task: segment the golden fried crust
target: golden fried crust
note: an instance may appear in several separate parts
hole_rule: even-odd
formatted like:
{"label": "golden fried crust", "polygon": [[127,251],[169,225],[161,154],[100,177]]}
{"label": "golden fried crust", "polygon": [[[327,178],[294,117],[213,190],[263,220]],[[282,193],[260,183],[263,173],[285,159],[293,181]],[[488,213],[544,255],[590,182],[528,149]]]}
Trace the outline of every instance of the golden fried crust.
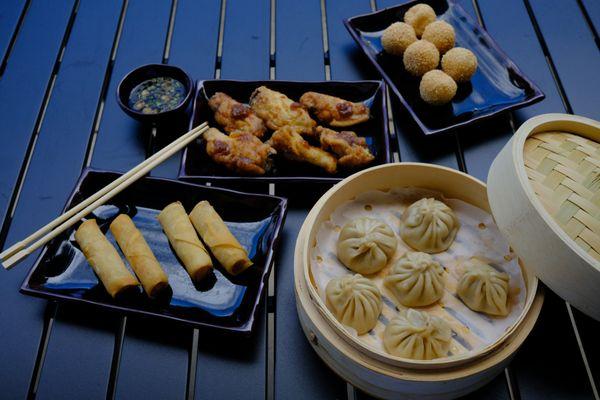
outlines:
{"label": "golden fried crust", "polygon": [[246,133],[261,138],[266,131],[265,123],[247,106],[237,101],[226,94],[221,92],[216,92],[209,100],[209,106],[214,113],[214,118],[223,128],[228,133],[232,133],[241,134]]}
{"label": "golden fried crust", "polygon": [[331,154],[317,147],[312,146],[299,134],[291,126],[286,126],[274,132],[268,143],[287,158],[292,160],[306,162],[320,167],[332,174],[336,172],[337,168],[337,161]]}
{"label": "golden fried crust", "polygon": [[355,125],[369,120],[369,108],[361,103],[353,103],[340,98],[315,92],[306,92],[300,99],[301,104],[315,114],[320,121],[335,127],[345,127]]}
{"label": "golden fried crust", "polygon": [[344,167],[357,167],[367,165],[373,161],[374,157],[369,150],[364,137],[360,137],[351,131],[343,131],[339,132],[318,126],[315,130],[320,137],[321,147],[325,150],[330,150],[339,157],[338,164]]}
{"label": "golden fried crust", "polygon": [[263,175],[266,170],[270,155],[276,153],[269,145],[262,142],[256,137],[247,133],[232,133],[229,137],[214,128],[210,128],[204,135],[206,142],[206,149],[208,156],[218,163],[238,173],[249,175]]}
{"label": "golden fried crust", "polygon": [[264,86],[261,86],[254,91],[250,99],[250,105],[253,111],[264,121],[268,128],[273,130],[277,130],[287,125],[292,125],[299,134],[313,135],[313,129],[316,125],[315,121],[311,119],[307,111],[303,108],[301,104],[293,101],[283,94],[279,92],[271,90]]}

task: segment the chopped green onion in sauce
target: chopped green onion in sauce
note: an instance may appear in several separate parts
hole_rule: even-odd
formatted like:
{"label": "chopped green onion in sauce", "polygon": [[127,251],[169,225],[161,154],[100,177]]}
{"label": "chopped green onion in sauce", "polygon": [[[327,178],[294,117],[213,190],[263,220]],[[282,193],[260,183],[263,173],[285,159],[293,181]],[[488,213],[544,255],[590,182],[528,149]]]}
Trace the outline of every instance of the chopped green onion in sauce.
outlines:
{"label": "chopped green onion in sauce", "polygon": [[144,114],[155,114],[160,112],[164,112],[172,110],[178,107],[184,99],[185,95],[185,87],[181,82],[169,77],[158,77],[146,80],[136,86],[131,92],[129,98],[129,106],[135,110]]}

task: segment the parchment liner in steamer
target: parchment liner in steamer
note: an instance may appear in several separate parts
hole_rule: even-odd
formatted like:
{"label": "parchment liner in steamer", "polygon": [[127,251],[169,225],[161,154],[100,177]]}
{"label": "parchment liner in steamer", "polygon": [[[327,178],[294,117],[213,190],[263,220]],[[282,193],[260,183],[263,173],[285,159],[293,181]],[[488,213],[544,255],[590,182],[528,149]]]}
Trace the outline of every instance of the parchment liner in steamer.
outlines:
{"label": "parchment liner in steamer", "polygon": [[[445,294],[439,302],[431,306],[417,308],[440,317],[449,323],[453,332],[453,339],[448,356],[461,355],[471,351],[482,350],[499,339],[517,322],[525,307],[526,287],[520,267],[514,254],[510,252],[509,245],[497,228],[490,214],[466,202],[455,199],[446,199],[438,192],[414,188],[396,188],[389,191],[368,191],[343,204],[318,228],[315,247],[310,248],[310,267],[319,293],[323,308],[325,308],[325,288],[330,279],[355,273],[341,264],[336,255],[337,240],[342,226],[355,218],[366,217],[378,219],[389,224],[398,238],[399,243],[397,251],[390,263],[380,272],[366,276],[374,281],[381,291],[383,298],[383,310],[376,327],[367,334],[358,336],[352,328],[345,326],[348,332],[356,336],[367,346],[385,354],[382,337],[385,326],[404,308],[383,284],[383,279],[395,261],[407,251],[414,251],[403,242],[399,235],[399,221],[404,210],[413,202],[424,197],[434,197],[443,201],[454,210],[461,224],[454,243],[447,251],[432,255],[445,269]],[[494,267],[510,275],[510,296],[511,311],[507,317],[492,317],[473,311],[466,307],[456,295],[456,287],[464,269],[464,264],[470,257],[477,257],[484,260]]]}

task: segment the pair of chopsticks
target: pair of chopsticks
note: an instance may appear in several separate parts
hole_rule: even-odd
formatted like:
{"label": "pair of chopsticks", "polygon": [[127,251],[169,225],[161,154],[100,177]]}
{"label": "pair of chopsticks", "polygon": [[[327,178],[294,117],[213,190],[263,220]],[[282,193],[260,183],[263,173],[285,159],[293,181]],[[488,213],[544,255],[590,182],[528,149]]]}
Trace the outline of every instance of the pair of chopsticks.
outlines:
{"label": "pair of chopsticks", "polygon": [[22,240],[0,253],[0,260],[4,269],[9,269],[39,248],[60,234],[98,207],[102,205],[116,195],[149,172],[158,165],[186,146],[205,132],[209,128],[206,122],[186,133],[162,149],[88,198],[67,211],[57,218]]}

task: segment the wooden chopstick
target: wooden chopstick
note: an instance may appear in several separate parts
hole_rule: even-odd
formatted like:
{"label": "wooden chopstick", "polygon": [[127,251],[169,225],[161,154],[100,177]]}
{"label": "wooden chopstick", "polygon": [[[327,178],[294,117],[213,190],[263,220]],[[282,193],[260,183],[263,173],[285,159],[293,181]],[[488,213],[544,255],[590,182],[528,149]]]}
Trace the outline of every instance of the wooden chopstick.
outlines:
{"label": "wooden chopstick", "polygon": [[[191,130],[126,173],[105,187],[21,241],[18,242],[0,254],[0,259],[4,268],[8,269],[57,236],[99,206],[103,204],[127,187],[145,175],[158,165],[186,146],[205,132],[209,128],[206,122]],[[41,237],[41,238],[27,248],[28,244]]]}

